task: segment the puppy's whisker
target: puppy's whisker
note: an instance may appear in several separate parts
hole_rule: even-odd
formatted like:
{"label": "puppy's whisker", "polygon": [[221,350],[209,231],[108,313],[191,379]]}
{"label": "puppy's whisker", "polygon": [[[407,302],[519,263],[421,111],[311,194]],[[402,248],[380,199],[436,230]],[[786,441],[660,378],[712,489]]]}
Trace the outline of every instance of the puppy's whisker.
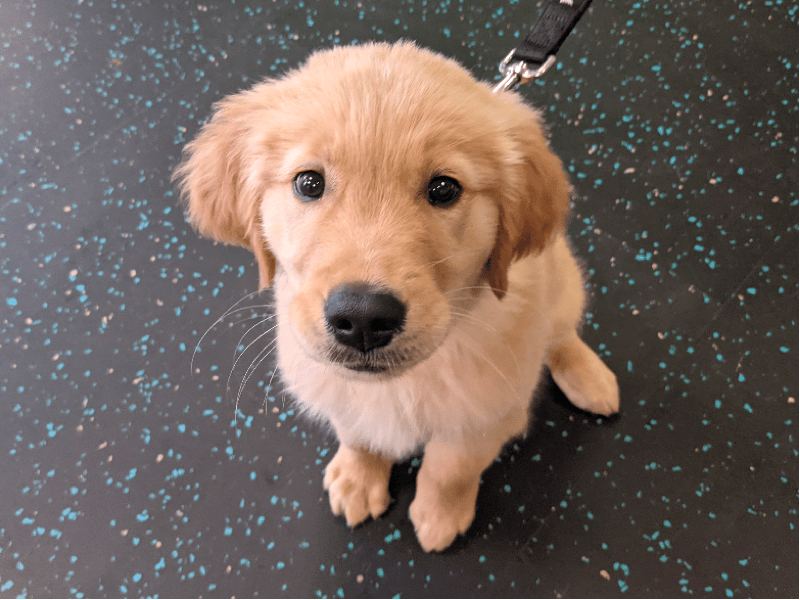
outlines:
{"label": "puppy's whisker", "polygon": [[276,347],[277,343],[274,339],[264,346],[250,363],[246,369],[239,386],[238,395],[241,395],[247,382],[266,356]]}
{"label": "puppy's whisker", "polygon": [[[226,318],[239,310],[244,310],[249,307],[243,307],[237,308],[240,304],[249,298],[259,293],[262,290],[257,290],[247,294],[241,298],[236,302],[221,316],[205,331],[196,345],[190,362],[190,370],[193,374],[194,370],[193,363],[196,355],[203,341],[210,331]],[[270,308],[268,305],[260,305],[266,308]]]}
{"label": "puppy's whisker", "polygon": [[[266,358],[270,352],[270,346],[273,344],[269,344],[259,351],[259,352],[247,368],[245,374],[240,382],[235,401],[235,408],[234,417],[238,411],[238,406],[244,389],[252,374],[258,365],[254,367],[254,363],[259,360],[259,357]],[[250,371],[252,367],[253,371]]]}
{"label": "puppy's whisker", "polygon": [[456,310],[470,310],[470,308],[476,304],[478,298],[471,296],[458,296],[447,299],[451,309]]}
{"label": "puppy's whisker", "polygon": [[[257,327],[273,318],[269,316],[259,321],[259,322],[252,325],[245,331],[239,339],[234,349],[233,360],[238,360],[237,354],[238,350],[246,336]],[[259,336],[240,352],[239,357],[256,341],[262,336]],[[277,324],[265,332],[266,334],[275,329]],[[251,317],[255,319],[259,317]],[[244,321],[239,321],[239,323],[243,322]],[[250,320],[249,318],[244,320]]]}
{"label": "puppy's whisker", "polygon": [[267,384],[265,392],[264,409],[266,413],[269,396],[269,392],[271,389],[274,378],[278,370],[278,366],[276,365],[273,371]]}
{"label": "puppy's whisker", "polygon": [[480,291],[489,290],[493,289],[487,284],[485,285],[465,286],[456,288],[442,292],[444,296],[449,296],[458,292]]}
{"label": "puppy's whisker", "polygon": [[[472,301],[476,299],[476,296],[472,295],[460,295],[462,296],[448,297],[448,300],[452,302],[467,301]],[[456,291],[458,290],[453,290]]]}
{"label": "puppy's whisker", "polygon": [[[271,305],[253,305],[251,306],[242,307],[232,312],[228,313],[228,316],[249,310],[252,312],[251,316],[242,318],[237,321],[232,321],[230,325],[234,325],[251,319],[268,316],[276,316],[272,309],[275,308]],[[258,311],[256,309],[270,309],[270,310]]]}
{"label": "puppy's whisker", "polygon": [[[475,342],[478,348],[483,348],[482,342],[474,338],[468,330],[460,330],[463,335],[462,341],[469,342],[470,349],[477,356],[485,360],[489,361],[487,355],[483,352],[475,352],[471,342]],[[474,324],[479,325],[494,333],[498,333],[498,330],[487,323],[482,321],[471,314],[462,314],[454,313],[456,317],[466,320],[466,317],[471,317]],[[516,354],[504,337],[500,336],[499,339],[501,339],[508,353],[513,359],[518,372],[522,370]],[[449,332],[447,327],[439,325],[433,327]]]}
{"label": "puppy's whisker", "polygon": [[445,257],[438,260],[427,263],[423,265],[422,264],[422,268],[425,268],[434,266],[449,260],[458,255],[458,252],[455,252]]}
{"label": "puppy's whisker", "polygon": [[467,286],[453,289],[444,293],[445,296],[459,291],[480,290],[488,290],[494,292],[499,291],[510,297],[517,299],[527,304],[531,304],[531,300],[514,291],[508,290],[501,290],[500,288],[492,287],[487,284],[480,286]]}
{"label": "puppy's whisker", "polygon": [[[463,341],[468,345],[475,356],[485,361],[505,382],[516,397],[518,401],[522,400],[518,391],[514,387],[506,375],[496,365],[488,356],[484,351],[476,349],[472,344],[475,340],[468,336],[463,338]],[[509,347],[509,352],[514,358],[517,365],[519,367],[516,357]],[[481,345],[479,341],[476,345],[480,348]]]}
{"label": "puppy's whisker", "polygon": [[228,327],[231,328],[245,322],[257,319],[261,319],[258,323],[251,325],[240,338],[235,348],[238,348],[241,344],[246,335],[256,327],[261,324],[276,317],[276,314],[271,312],[264,312],[258,313],[254,312],[251,316],[242,318],[235,321],[229,322]]}
{"label": "puppy's whisker", "polygon": [[270,313],[254,313],[252,316],[243,318],[235,321],[231,321],[227,326],[232,327],[251,320],[258,319],[262,319],[268,320],[275,317],[274,313]]}
{"label": "puppy's whisker", "polygon": [[[277,327],[277,324],[259,335],[242,350],[240,354],[236,357],[233,365],[230,370],[226,386],[226,392],[230,387],[230,382],[233,374],[239,361],[247,351],[251,347],[262,338],[267,335]],[[274,344],[276,342],[272,341],[267,347]],[[247,376],[247,369],[244,375]],[[253,329],[251,327],[248,332]],[[240,340],[243,339],[244,335]],[[267,321],[265,320],[261,322]],[[240,392],[241,394],[241,387]]]}
{"label": "puppy's whisker", "polygon": [[479,326],[489,332],[494,333],[498,332],[497,328],[469,313],[454,311],[456,310],[451,310],[451,314],[457,319],[466,322]]}
{"label": "puppy's whisker", "polygon": [[276,343],[274,340],[262,349],[249,366],[240,384],[236,400],[236,408],[238,411],[238,406],[241,396],[241,395],[249,380],[257,370],[260,365],[266,360],[276,347]]}

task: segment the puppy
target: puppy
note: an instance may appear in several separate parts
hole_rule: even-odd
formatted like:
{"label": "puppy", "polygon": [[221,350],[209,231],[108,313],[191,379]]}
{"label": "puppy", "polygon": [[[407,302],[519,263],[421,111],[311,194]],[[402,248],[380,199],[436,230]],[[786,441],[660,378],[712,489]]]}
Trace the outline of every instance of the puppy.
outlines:
{"label": "puppy", "polygon": [[427,551],[442,551],[473,521],[480,477],[507,442],[528,429],[530,401],[545,364],[574,406],[605,416],[618,411],[619,397],[615,375],[577,335],[586,297],[581,272],[563,234],[571,189],[561,163],[546,144],[540,115],[512,92],[496,94],[453,61],[408,43],[335,48],[313,54],[302,68],[220,101],[212,118],[188,146],[176,174],[190,220],[202,235],[252,249],[258,264],[261,287],[275,286],[279,369],[305,411],[331,425],[341,444],[323,476],[332,510],[353,526],[382,514],[390,504],[388,485],[392,464],[424,451],[410,514],[420,545]]}

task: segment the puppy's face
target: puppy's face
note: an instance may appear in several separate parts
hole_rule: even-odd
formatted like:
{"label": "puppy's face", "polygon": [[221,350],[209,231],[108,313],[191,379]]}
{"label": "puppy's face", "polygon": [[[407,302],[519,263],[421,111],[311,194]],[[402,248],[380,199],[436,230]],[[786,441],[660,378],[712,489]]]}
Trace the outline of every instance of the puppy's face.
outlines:
{"label": "puppy's face", "polygon": [[262,285],[268,285],[278,269],[293,331],[306,352],[313,358],[333,364],[354,378],[397,374],[431,355],[446,337],[456,316],[467,310],[478,289],[487,283],[501,299],[507,286],[507,268],[513,259],[541,249],[562,223],[569,190],[559,161],[547,148],[536,115],[512,94],[495,95],[453,62],[407,44],[342,48],[314,55],[303,68],[277,81],[268,81],[222,102],[212,120],[190,146],[178,173],[191,219],[202,232],[221,240],[251,247],[259,261]]}
{"label": "puppy's face", "polygon": [[[266,243],[286,275],[291,301],[288,307],[292,325],[308,354],[321,360],[330,360],[353,372],[389,373],[405,369],[431,354],[448,333],[452,309],[472,297],[494,244],[500,211],[491,198],[497,166],[487,145],[471,145],[458,133],[461,115],[433,114],[421,107],[389,101],[376,108],[374,99],[358,94],[348,105],[357,123],[348,123],[348,117],[325,105],[318,108],[322,120],[309,126],[307,122],[293,124],[291,137],[299,143],[289,150],[262,199],[260,212]],[[447,119],[452,127],[440,126]],[[406,123],[417,122],[412,130]]]}

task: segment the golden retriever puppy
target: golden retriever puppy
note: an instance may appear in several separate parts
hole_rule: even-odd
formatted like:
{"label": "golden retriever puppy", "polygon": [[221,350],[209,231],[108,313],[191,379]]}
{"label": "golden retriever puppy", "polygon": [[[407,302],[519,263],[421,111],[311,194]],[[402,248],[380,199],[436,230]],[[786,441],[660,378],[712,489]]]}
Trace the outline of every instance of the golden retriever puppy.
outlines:
{"label": "golden retriever puppy", "polygon": [[545,365],[571,402],[583,410],[608,416],[619,409],[617,378],[577,335],[585,300],[583,277],[563,234],[571,190],[561,163],[545,142],[540,115],[512,92],[496,94],[453,61],[408,43],[335,48],[313,54],[302,68],[220,101],[212,118],[188,147],[176,173],[191,222],[203,235],[252,249],[258,262],[261,287],[274,286],[280,371],[302,408],[333,427],[341,445],[323,476],[333,512],[353,526],[383,513],[389,505],[388,485],[392,463],[424,452],[410,515],[420,544],[427,552],[445,549],[473,520],[480,476],[509,440],[526,432],[532,395]]}

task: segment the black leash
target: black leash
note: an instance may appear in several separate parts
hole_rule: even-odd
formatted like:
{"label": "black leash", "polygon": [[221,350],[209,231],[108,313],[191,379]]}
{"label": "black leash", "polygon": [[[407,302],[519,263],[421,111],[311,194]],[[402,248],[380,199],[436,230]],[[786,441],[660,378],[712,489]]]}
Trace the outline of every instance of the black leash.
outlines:
{"label": "black leash", "polygon": [[551,0],[539,19],[519,46],[510,52],[500,64],[500,68],[503,78],[494,88],[495,93],[513,89],[518,85],[525,83],[544,74],[555,62],[557,51],[593,0]]}

